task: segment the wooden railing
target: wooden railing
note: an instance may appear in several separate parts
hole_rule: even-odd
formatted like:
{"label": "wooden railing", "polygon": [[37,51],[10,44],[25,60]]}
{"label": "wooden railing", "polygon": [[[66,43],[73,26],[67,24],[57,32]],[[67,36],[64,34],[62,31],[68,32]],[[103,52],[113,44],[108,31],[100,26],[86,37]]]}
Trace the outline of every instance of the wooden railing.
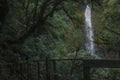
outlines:
{"label": "wooden railing", "polygon": [[120,68],[120,60],[83,60],[83,71],[84,75],[83,73],[84,76],[84,80],[91,80],[90,76],[90,72],[91,68]]}
{"label": "wooden railing", "polygon": [[87,80],[91,80],[90,77],[90,72],[91,68],[120,68],[120,60],[93,60],[77,59],[47,59],[45,60],[40,60],[30,61],[22,62],[15,64],[11,64],[11,63],[3,65],[8,67],[10,72],[8,73],[13,76],[14,76],[14,79],[12,80],[16,79],[14,80],[75,80],[71,78],[78,77],[78,79],[76,80],[80,80],[82,79]]}

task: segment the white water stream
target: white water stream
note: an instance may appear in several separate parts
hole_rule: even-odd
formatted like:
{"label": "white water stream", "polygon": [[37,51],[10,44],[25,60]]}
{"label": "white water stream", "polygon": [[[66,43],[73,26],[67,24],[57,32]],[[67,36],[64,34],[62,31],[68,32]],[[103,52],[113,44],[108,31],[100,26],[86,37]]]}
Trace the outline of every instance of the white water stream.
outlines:
{"label": "white water stream", "polygon": [[91,18],[91,8],[88,4],[86,7],[85,14],[85,20],[86,30],[85,28],[86,32],[86,41],[85,46],[87,51],[90,51],[88,52],[92,54],[90,55],[95,55],[95,51],[94,40],[94,35],[92,23]]}

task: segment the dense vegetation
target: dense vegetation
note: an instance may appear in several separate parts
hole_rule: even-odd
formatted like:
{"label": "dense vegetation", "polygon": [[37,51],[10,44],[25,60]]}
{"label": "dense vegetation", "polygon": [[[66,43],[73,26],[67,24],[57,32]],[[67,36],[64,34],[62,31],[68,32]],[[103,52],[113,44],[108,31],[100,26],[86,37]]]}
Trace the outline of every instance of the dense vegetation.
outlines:
{"label": "dense vegetation", "polygon": [[[84,30],[85,25],[84,22],[84,11],[87,3],[93,4],[92,5],[93,21],[94,30],[95,34],[95,42],[97,46],[98,50],[96,52],[100,54],[104,54],[110,59],[119,59],[120,57],[120,23],[119,25],[120,19],[120,0],[92,0],[88,1],[80,0],[0,0],[0,63],[18,63],[22,61],[39,59],[54,58],[60,59],[65,58],[92,58],[89,53],[85,50],[84,45],[85,41],[84,40]],[[115,73],[115,71],[110,70],[110,73],[106,74],[105,78],[106,77],[107,77],[111,76],[111,80],[114,80],[112,79],[113,77],[111,75]],[[3,69],[1,67],[0,70],[0,80],[1,80],[3,75],[1,70]],[[96,78],[97,78],[99,74],[99,69],[98,72],[96,71],[98,75],[92,75]],[[104,79],[104,75],[101,74]],[[103,74],[104,72],[106,70],[103,70]],[[119,80],[120,78],[119,79],[115,79],[115,80]],[[118,73],[120,74],[119,70]]]}
{"label": "dense vegetation", "polygon": [[120,1],[116,0],[103,0],[102,6],[98,8],[97,7],[98,14],[96,11],[95,13],[96,17],[95,15],[95,25],[96,29],[95,27],[96,37],[96,41],[101,49],[105,51],[104,52],[108,55],[109,55],[110,58],[115,58],[115,59],[120,57],[120,47],[119,49],[120,45],[119,47],[120,39],[120,30],[119,26],[120,26],[119,24],[120,20],[120,4],[119,6]]}

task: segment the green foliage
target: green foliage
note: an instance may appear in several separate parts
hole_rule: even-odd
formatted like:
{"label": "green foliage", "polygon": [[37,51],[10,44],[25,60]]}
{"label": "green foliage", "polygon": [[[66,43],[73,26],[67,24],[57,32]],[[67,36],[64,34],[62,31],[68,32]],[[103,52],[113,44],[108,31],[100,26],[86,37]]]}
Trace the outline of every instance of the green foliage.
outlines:
{"label": "green foliage", "polygon": [[[104,0],[103,3],[102,8],[102,12],[101,9],[98,7],[97,11],[98,11],[98,14],[95,10],[94,14],[95,12],[95,18],[96,18],[94,23],[95,23],[96,40],[96,42],[101,49],[104,50],[104,51],[109,57],[114,58],[119,58],[120,52],[119,54],[120,50],[119,52],[120,49],[118,47],[120,46],[118,45],[120,42],[120,23],[119,25],[120,19],[120,9],[119,0]],[[100,12],[99,10],[100,9]]]}
{"label": "green foliage", "polygon": [[116,68],[117,69],[113,68],[114,69],[103,68],[105,69],[101,68],[99,69],[93,69],[91,72],[92,75],[91,76],[93,80],[99,79],[100,80],[119,80],[120,79],[119,75],[120,77],[120,70]]}
{"label": "green foliage", "polygon": [[[78,0],[65,0],[67,1],[61,0],[17,0],[19,1],[13,0],[8,0],[9,11],[6,17],[4,25],[3,26],[1,20],[0,23],[0,63],[9,62],[13,63],[17,63],[22,61],[39,59],[54,58],[61,58],[59,59],[66,58],[70,58],[74,59],[77,58],[90,59],[94,59],[95,56],[91,56],[88,52],[84,50],[84,30],[85,27],[84,22],[84,11],[85,1],[83,0],[76,2]],[[120,23],[120,0],[91,0],[93,11],[92,10],[93,16],[93,20],[95,35],[95,39],[96,44],[100,50],[100,51],[105,53],[109,58],[113,58],[118,59],[120,58],[120,26],[119,21]],[[101,69],[97,70],[93,70],[93,75],[92,75],[94,80],[98,79],[102,79],[119,80],[120,78],[118,77],[120,71],[117,69],[113,70],[105,69]],[[79,69],[80,65],[81,67],[81,62],[76,62],[76,69],[74,73],[76,75],[70,75],[64,76],[67,72],[66,72],[62,75],[61,75],[65,70],[70,70],[73,65],[71,61],[66,63],[62,62],[63,63],[58,64],[60,70],[64,70],[63,71],[63,72],[61,71],[59,76],[61,80],[63,79],[66,80],[70,79],[74,80],[78,80],[78,73],[82,74],[81,72],[82,68]],[[4,76],[1,70],[1,66],[0,69],[0,79],[2,74],[3,77]],[[83,78],[80,75],[79,79]]]}

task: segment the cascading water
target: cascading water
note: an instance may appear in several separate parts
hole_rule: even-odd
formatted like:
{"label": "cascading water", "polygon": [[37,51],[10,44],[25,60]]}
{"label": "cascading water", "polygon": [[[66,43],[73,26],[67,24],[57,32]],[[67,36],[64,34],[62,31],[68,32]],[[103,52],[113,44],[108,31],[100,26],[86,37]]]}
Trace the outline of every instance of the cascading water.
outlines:
{"label": "cascading water", "polygon": [[88,4],[86,7],[85,14],[85,20],[86,30],[85,28],[86,32],[86,41],[85,45],[86,49],[90,52],[88,53],[91,53],[91,55],[95,55],[94,41],[94,34],[92,25],[91,16],[91,8]]}

